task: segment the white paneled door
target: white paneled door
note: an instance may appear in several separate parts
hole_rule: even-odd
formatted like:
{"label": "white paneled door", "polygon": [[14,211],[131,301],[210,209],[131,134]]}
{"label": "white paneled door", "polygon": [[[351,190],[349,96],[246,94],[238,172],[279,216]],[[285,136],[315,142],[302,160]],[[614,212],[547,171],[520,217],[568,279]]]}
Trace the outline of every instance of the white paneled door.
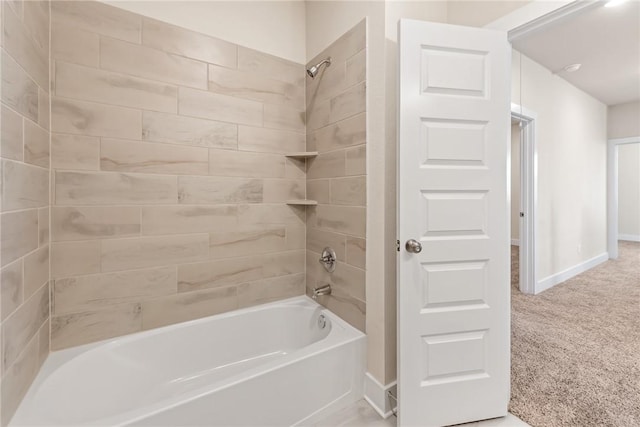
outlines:
{"label": "white paneled door", "polygon": [[510,123],[510,46],[505,32],[402,19],[399,28],[400,81],[399,102],[398,200],[398,356],[399,426],[443,426],[507,415],[509,395],[510,345],[510,313],[508,183],[508,159]]}

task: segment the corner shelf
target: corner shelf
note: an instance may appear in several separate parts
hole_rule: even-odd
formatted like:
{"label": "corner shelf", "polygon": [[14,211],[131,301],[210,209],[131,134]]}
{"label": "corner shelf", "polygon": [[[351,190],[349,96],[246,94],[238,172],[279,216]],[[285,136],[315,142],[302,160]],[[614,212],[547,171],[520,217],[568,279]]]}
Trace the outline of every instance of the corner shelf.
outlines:
{"label": "corner shelf", "polygon": [[285,153],[285,157],[298,158],[310,158],[315,157],[319,154],[318,153],[317,151],[311,151],[307,152],[293,152],[286,154]]}
{"label": "corner shelf", "polygon": [[287,200],[286,203],[287,205],[308,206],[314,206],[318,204],[318,202],[314,200],[311,200],[302,199],[298,200]]}

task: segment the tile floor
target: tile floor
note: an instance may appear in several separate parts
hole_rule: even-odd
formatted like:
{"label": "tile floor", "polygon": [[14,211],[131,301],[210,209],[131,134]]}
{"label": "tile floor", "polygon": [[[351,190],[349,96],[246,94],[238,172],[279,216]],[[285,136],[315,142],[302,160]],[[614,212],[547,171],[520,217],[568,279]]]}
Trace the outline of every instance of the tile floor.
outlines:
{"label": "tile floor", "polygon": [[[330,415],[323,420],[310,427],[396,427],[396,418],[392,416],[386,420],[381,418],[371,406],[364,400],[360,400],[351,406],[340,411]],[[463,424],[464,427],[531,427],[527,424],[510,413],[505,417],[487,420],[473,423]]]}

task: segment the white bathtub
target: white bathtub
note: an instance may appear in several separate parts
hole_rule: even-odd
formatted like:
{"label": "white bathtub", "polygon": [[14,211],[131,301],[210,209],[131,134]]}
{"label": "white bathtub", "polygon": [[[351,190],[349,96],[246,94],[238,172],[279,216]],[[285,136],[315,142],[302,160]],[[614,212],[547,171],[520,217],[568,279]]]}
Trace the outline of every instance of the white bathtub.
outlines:
{"label": "white bathtub", "polygon": [[[48,358],[11,422],[11,426],[288,426],[309,423],[362,398],[365,366],[365,336],[330,312],[306,297],[296,298],[263,305],[52,353]],[[318,320],[322,314],[327,320],[325,328],[321,330]]]}

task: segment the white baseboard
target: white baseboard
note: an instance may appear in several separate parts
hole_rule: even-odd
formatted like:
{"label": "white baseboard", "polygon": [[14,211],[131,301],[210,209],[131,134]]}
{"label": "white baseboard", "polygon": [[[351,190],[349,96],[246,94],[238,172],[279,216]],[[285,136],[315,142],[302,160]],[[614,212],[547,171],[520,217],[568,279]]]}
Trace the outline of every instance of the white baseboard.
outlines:
{"label": "white baseboard", "polygon": [[379,415],[385,419],[392,415],[395,409],[387,395],[388,391],[391,391],[394,396],[397,396],[397,382],[395,381],[385,386],[379,383],[368,371],[365,376],[364,396],[366,401],[374,408]]}
{"label": "white baseboard", "polygon": [[512,239],[511,241],[511,245],[516,246],[520,246],[520,240],[518,239]]}
{"label": "white baseboard", "polygon": [[640,235],[626,234],[619,234],[618,237],[619,240],[627,241],[640,242]]}
{"label": "white baseboard", "polygon": [[609,259],[609,255],[606,252],[558,273],[552,275],[538,281],[535,291],[536,295],[554,286],[565,281],[594,267]]}

